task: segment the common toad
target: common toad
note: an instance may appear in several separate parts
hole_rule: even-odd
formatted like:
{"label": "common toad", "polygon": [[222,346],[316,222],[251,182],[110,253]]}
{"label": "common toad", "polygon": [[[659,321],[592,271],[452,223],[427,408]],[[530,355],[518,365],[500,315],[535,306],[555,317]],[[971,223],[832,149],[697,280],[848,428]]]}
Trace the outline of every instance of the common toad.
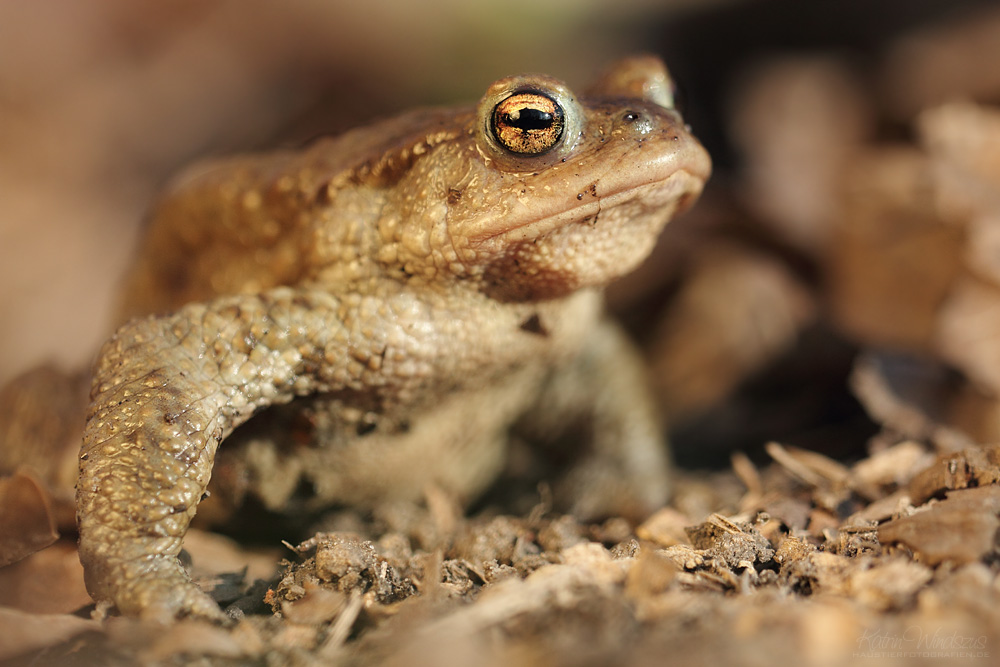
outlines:
{"label": "common toad", "polygon": [[[292,151],[233,158],[195,167],[159,203],[125,292],[125,311],[132,318],[105,344],[96,362],[77,491],[80,550],[88,588],[96,601],[110,601],[123,613],[164,619],[182,615],[222,618],[219,607],[193,583],[177,559],[185,532],[207,490],[219,444],[254,414],[270,407],[272,428],[242,440],[243,462],[216,472],[230,493],[257,495],[268,507],[281,508],[305,485],[319,502],[368,506],[387,498],[417,498],[432,484],[460,500],[471,500],[498,475],[512,425],[550,440],[572,420],[585,417],[591,439],[564,481],[573,510],[582,516],[650,511],[664,501],[668,490],[665,448],[637,359],[620,331],[602,316],[601,288],[645,259],[666,221],[694,202],[710,172],[710,160],[673,107],[667,71],[655,57],[636,57],[617,64],[580,98],[553,77],[530,75],[507,77],[492,84],[476,107],[415,111]],[[272,408],[295,401],[301,411]]]}

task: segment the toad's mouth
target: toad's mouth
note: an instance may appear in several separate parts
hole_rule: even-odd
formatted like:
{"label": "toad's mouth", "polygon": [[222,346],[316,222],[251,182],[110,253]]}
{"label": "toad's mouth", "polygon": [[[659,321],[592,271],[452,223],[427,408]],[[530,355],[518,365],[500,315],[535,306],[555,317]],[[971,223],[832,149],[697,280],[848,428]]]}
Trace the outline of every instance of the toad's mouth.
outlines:
{"label": "toad's mouth", "polygon": [[667,177],[605,194],[598,192],[599,183],[595,184],[592,190],[573,196],[571,201],[554,201],[548,208],[540,203],[541,211],[531,207],[523,216],[510,215],[499,216],[492,225],[487,224],[469,236],[472,246],[484,249],[507,247],[512,244],[533,241],[567,225],[595,219],[603,211],[638,202],[648,209],[663,208],[666,214],[678,213],[689,207],[700,194],[705,178],[683,168],[675,170]]}

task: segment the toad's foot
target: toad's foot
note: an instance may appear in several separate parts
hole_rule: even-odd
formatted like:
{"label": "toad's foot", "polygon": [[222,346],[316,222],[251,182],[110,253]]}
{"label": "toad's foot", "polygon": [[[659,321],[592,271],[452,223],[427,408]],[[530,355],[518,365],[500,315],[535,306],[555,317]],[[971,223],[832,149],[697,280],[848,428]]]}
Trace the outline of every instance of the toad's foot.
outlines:
{"label": "toad's foot", "polygon": [[101,563],[102,567],[92,567],[87,572],[88,587],[94,588],[91,584],[92,580],[112,580],[116,582],[114,603],[122,614],[165,623],[181,617],[196,617],[222,623],[229,622],[229,617],[224,614],[214,600],[193,582],[173,555],[155,555],[143,561],[100,560],[90,553],[87,560]]}

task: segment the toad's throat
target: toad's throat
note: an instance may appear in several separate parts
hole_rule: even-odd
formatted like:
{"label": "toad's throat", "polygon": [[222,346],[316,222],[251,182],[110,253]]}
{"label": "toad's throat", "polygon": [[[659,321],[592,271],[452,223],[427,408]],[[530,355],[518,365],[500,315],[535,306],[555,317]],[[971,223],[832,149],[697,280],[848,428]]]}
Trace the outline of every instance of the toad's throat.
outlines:
{"label": "toad's throat", "polygon": [[483,248],[496,247],[506,247],[514,243],[532,241],[566,225],[596,217],[600,212],[637,201],[642,202],[650,208],[664,206],[666,215],[671,212],[670,203],[679,203],[681,209],[701,191],[701,180],[687,170],[679,169],[666,178],[627,188],[607,194],[597,194],[585,193],[583,202],[572,201],[568,207],[559,210],[556,205],[553,213],[539,216],[534,210],[523,216],[508,215],[490,221],[469,235],[472,245]]}

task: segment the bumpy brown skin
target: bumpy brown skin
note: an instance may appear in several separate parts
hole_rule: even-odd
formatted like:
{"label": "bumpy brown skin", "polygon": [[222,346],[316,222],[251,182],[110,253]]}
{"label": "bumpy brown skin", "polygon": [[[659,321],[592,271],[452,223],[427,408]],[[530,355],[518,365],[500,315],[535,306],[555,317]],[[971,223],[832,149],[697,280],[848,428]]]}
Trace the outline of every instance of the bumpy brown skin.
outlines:
{"label": "bumpy brown skin", "polygon": [[[587,415],[593,434],[589,454],[566,478],[577,513],[643,512],[664,501],[667,491],[666,462],[656,417],[644,393],[641,368],[620,333],[601,318],[600,287],[633,268],[647,255],[665,222],[696,199],[711,169],[708,156],[670,107],[663,64],[649,57],[622,62],[580,101],[561,83],[543,76],[510,77],[492,85],[476,109],[420,111],[320,142],[303,152],[243,157],[200,168],[168,194],[157,210],[125,298],[127,315],[156,313],[124,325],[104,347],[97,363],[81,457],[78,500],[81,558],[92,597],[114,603],[122,613],[163,619],[190,614],[220,619],[220,608],[190,580],[177,559],[183,536],[209,483],[218,445],[256,411],[304,397],[308,436],[293,445],[252,437],[241,445],[251,462],[239,471],[244,493],[256,493],[270,506],[281,507],[302,479],[312,484],[319,501],[370,505],[388,497],[419,497],[430,483],[466,500],[483,490],[501,468],[506,434],[515,421],[537,434],[553,435],[569,416]],[[541,90],[565,109],[565,128],[556,144],[540,155],[513,154],[498,144],[489,127],[494,107],[515,90]]]}

